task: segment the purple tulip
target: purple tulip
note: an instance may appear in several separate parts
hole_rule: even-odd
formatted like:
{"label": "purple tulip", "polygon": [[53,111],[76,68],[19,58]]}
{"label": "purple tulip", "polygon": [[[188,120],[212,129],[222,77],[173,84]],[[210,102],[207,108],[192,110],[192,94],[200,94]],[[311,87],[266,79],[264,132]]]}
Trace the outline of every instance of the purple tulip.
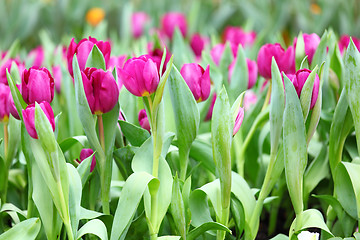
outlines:
{"label": "purple tulip", "polygon": [[291,73],[295,73],[295,53],[294,48],[295,47],[291,46],[285,51],[278,42],[274,44],[266,44],[261,47],[258,54],[257,61],[259,73],[262,76],[267,79],[271,79],[271,67],[272,57],[274,57],[279,68],[280,72],[284,72],[286,74]]}
{"label": "purple tulip", "polygon": [[[301,36],[303,36],[305,52],[305,55],[309,56],[307,57],[309,64],[311,64],[313,57],[319,44],[321,39],[320,38],[316,33],[308,34],[305,33]],[[297,39],[296,37],[294,40],[294,47],[296,50]]]}
{"label": "purple tulip", "polygon": [[150,134],[150,126],[146,111],[145,109],[141,109],[139,112],[138,116],[138,120],[140,125],[143,129],[146,129]]}
{"label": "purple tulip", "polygon": [[[221,44],[221,43],[216,45],[211,49],[210,54],[211,56],[216,65],[219,65],[220,61],[226,46],[225,44]],[[231,43],[230,42],[230,47],[233,54],[234,59],[235,58],[237,54],[237,46]]]}
{"label": "purple tulip", "polygon": [[17,64],[19,71],[19,73],[21,73],[23,72],[25,68],[24,64],[19,61],[16,59],[9,59],[1,66],[0,67],[0,83],[2,83],[8,85],[8,83],[6,74],[6,70],[7,68],[10,74],[11,70],[11,67],[13,62],[15,62]]}
{"label": "purple tulip", "polygon": [[[89,157],[94,153],[92,149],[90,148],[85,148],[81,150],[79,158],[81,160],[77,162],[81,163],[84,160]],[[96,162],[95,153],[92,158],[92,160],[90,168],[90,172],[94,172],[92,171],[94,170],[96,165]]]}
{"label": "purple tulip", "polygon": [[97,115],[109,112],[116,104],[118,102],[119,92],[117,84],[111,72],[107,71],[107,72],[101,69],[91,68],[87,68],[81,72],[86,97],[90,108],[92,113]]}
{"label": "purple tulip", "polygon": [[197,33],[193,34],[190,41],[190,45],[196,57],[201,57],[203,49],[205,48],[205,45],[209,44],[210,41],[209,40],[207,37],[204,37]]}
{"label": "purple tulip", "polygon": [[233,136],[237,133],[240,128],[241,125],[243,121],[244,115],[244,110],[241,106],[238,111],[238,112],[234,125],[233,132]]}
{"label": "purple tulip", "polygon": [[74,54],[76,54],[79,65],[80,71],[84,71],[88,57],[94,45],[98,45],[97,46],[104,56],[106,68],[108,66],[109,58],[110,60],[111,47],[109,42],[107,41],[97,41],[97,39],[90,37],[88,38],[90,39],[83,38],[78,44],[76,43],[75,42],[74,38],[72,39],[68,48],[67,56],[68,68],[70,74],[73,78],[73,72],[72,63]]}
{"label": "purple tulip", "polygon": [[182,13],[176,12],[169,12],[164,15],[161,20],[161,25],[162,29],[167,36],[171,39],[172,39],[175,28],[178,27],[182,35],[185,37],[187,32],[187,25],[186,18]]}
{"label": "purple tulip", "polygon": [[243,103],[244,109],[245,112],[249,110],[251,106],[255,104],[256,103],[258,99],[256,94],[253,91],[249,90],[245,92],[244,99]]}
{"label": "purple tulip", "polygon": [[0,122],[8,122],[9,116],[9,96],[11,96],[9,86],[6,85],[2,83],[0,83]]}
{"label": "purple tulip", "polygon": [[108,65],[107,70],[112,71],[115,67],[119,67],[122,68],[124,64],[127,57],[126,55],[122,55],[118,56],[114,56],[110,57]]}
{"label": "purple tulip", "polygon": [[[148,52],[148,54],[151,58],[156,64],[158,71],[160,71],[161,61],[164,53],[162,49],[158,48],[155,48],[153,43],[149,42],[147,46]],[[162,71],[162,75],[166,70],[166,67],[171,57],[171,55],[170,51],[166,46],[166,54],[164,63]]]}
{"label": "purple tulip", "polygon": [[55,85],[55,89],[58,94],[60,94],[61,90],[61,86],[62,76],[61,66],[59,65],[55,66],[52,67],[52,72],[54,77]]}
{"label": "purple tulip", "polygon": [[43,64],[44,60],[44,51],[42,47],[43,46],[39,46],[29,52],[28,57],[29,58],[33,58],[32,66],[40,68]]}
{"label": "purple tulip", "polygon": [[158,69],[152,58],[148,55],[143,55],[137,58],[132,58],[127,61],[122,69],[117,67],[119,77],[124,85],[128,91],[134,95],[139,97],[148,96],[155,92],[157,88],[159,81],[159,74]]}
{"label": "purple tulip", "polygon": [[[350,42],[350,36],[346,35],[342,35],[338,43],[338,44],[341,54],[343,54],[343,53],[347,48]],[[359,52],[360,50],[360,39],[357,38],[352,36],[353,37],[351,37],[355,45]]]}
{"label": "purple tulip", "polygon": [[226,27],[223,33],[223,42],[229,41],[230,42],[236,45],[236,46],[240,44],[244,47],[251,47],[255,41],[256,37],[256,33],[254,32],[249,32],[249,33],[242,31],[244,30],[239,27],[230,26]]}
{"label": "purple tulip", "polygon": [[[11,94],[9,94],[8,100],[9,112],[15,119],[20,120],[20,117],[15,105],[13,98]],[[18,84],[16,84],[17,87],[20,91],[20,85]],[[20,92],[21,94],[21,91]]]}
{"label": "purple tulip", "polygon": [[205,101],[209,96],[210,92],[210,85],[211,85],[209,69],[209,64],[206,69],[205,71],[199,64],[194,63],[190,63],[188,64],[184,64],[181,69],[180,72],[190,89],[193,94],[194,97],[197,102]]}
{"label": "purple tulip", "polygon": [[136,12],[132,14],[131,19],[131,26],[132,34],[134,38],[138,38],[142,36],[143,34],[144,28],[147,22],[149,21],[150,17],[144,12]]}
{"label": "purple tulip", "polygon": [[25,102],[29,104],[33,104],[31,103],[46,101],[50,103],[53,99],[54,95],[54,80],[49,71],[45,68],[32,67],[27,70],[26,68],[22,74],[21,91],[22,95]]}
{"label": "purple tulip", "polygon": [[[253,87],[257,81],[258,73],[257,63],[256,62],[249,59],[246,59],[248,70],[248,84],[247,88],[249,89]],[[236,59],[234,59],[234,61],[230,64],[229,68],[228,77],[230,83],[232,77],[236,61]]]}
{"label": "purple tulip", "polygon": [[[289,78],[293,84],[300,99],[301,92],[306,81],[311,72],[309,69],[300,69],[294,74],[296,75],[288,75]],[[319,79],[318,75],[316,74],[314,82],[314,86],[313,88],[311,102],[310,109],[312,109],[315,105],[318,97],[320,80]]]}
{"label": "purple tulip", "polygon": [[[26,107],[27,108],[22,110],[23,118],[25,127],[27,131],[32,138],[37,139],[38,137],[35,127],[35,104],[31,104]],[[44,101],[39,104],[49,121],[51,125],[53,132],[55,129],[55,125],[54,114],[52,109],[49,103],[45,101]]]}

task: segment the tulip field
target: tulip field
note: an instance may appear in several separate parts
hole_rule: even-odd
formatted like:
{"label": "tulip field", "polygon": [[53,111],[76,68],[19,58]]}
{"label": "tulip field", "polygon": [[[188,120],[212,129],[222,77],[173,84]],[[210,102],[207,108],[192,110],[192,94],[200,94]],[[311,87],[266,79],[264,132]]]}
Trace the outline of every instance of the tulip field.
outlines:
{"label": "tulip field", "polygon": [[162,0],[156,1],[0,0],[0,161],[0,240],[148,239],[153,240],[327,240],[360,240],[360,30],[360,2],[353,0],[308,0],[300,1],[232,0],[192,1]]}

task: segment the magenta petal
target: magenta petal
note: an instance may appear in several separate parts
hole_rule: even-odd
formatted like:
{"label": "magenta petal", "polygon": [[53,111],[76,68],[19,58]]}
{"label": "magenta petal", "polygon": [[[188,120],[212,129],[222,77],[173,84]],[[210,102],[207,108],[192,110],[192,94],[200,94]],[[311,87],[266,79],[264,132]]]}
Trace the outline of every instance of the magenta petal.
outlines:
{"label": "magenta petal", "polygon": [[237,133],[240,128],[241,125],[244,117],[244,109],[240,107],[235,121],[233,131],[233,136]]}
{"label": "magenta petal", "polygon": [[150,59],[145,63],[143,71],[143,76],[144,80],[145,88],[147,91],[147,92],[151,93],[156,91],[159,81],[159,75],[158,73],[156,64]]}

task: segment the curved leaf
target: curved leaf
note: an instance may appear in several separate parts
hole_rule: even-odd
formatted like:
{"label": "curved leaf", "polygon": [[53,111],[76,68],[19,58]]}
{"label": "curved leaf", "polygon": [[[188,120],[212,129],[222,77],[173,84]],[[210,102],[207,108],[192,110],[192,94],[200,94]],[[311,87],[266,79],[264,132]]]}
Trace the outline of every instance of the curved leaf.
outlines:
{"label": "curved leaf", "polygon": [[149,132],[147,130],[140,127],[134,125],[128,122],[119,120],[119,122],[121,129],[122,132],[126,138],[131,144],[131,145],[140,147],[150,136]]}
{"label": "curved leaf", "polygon": [[218,230],[227,232],[231,234],[231,230],[225,226],[219,223],[215,222],[207,222],[197,227],[188,233],[187,238],[188,240],[192,240],[195,239],[204,233],[210,230]]}
{"label": "curved leaf", "polygon": [[102,53],[96,44],[95,43],[88,57],[85,68],[89,67],[94,68],[106,70],[106,65],[104,57]]}
{"label": "curved leaf", "polygon": [[37,218],[31,218],[19,223],[4,233],[0,235],[0,240],[14,240],[23,239],[32,240],[36,239],[37,236],[39,232],[41,225],[41,221]]}
{"label": "curved leaf", "polygon": [[79,239],[86,234],[93,234],[97,236],[102,240],[107,240],[108,238],[107,230],[105,225],[101,220],[97,219],[92,219],[94,220],[91,220],[85,224],[79,229],[76,239]]}

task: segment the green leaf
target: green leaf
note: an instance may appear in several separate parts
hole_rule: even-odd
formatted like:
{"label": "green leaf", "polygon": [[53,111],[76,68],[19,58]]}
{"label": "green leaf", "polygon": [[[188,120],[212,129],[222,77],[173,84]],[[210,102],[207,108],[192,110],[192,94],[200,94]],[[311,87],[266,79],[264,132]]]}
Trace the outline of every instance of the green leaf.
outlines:
{"label": "green leaf", "polygon": [[194,59],[192,52],[189,48],[189,45],[185,43],[184,38],[181,33],[178,27],[175,27],[173,34],[172,54],[177,57],[174,59],[174,63],[178,68],[182,67],[184,63],[188,63],[192,62],[192,59]]}
{"label": "green leaf", "polygon": [[204,141],[199,139],[195,139],[191,147],[190,152],[190,157],[195,160],[202,163],[202,165],[214,175],[215,175],[216,170],[215,165],[213,158],[212,151],[212,146],[208,143]]}
{"label": "green leaf", "polygon": [[103,69],[105,72],[106,70],[106,65],[104,57],[102,53],[96,44],[95,43],[88,57],[85,68],[91,67],[92,68]]}
{"label": "green leaf", "polygon": [[8,81],[9,89],[10,87],[11,94],[13,98],[15,106],[20,117],[22,120],[22,109],[25,109],[27,106],[27,104],[25,103],[19,90],[16,86],[11,76],[7,69],[6,73]]}
{"label": "green leaf", "polygon": [[32,240],[36,239],[37,236],[40,230],[41,224],[40,220],[37,218],[31,218],[19,223],[4,233],[0,235],[0,240],[12,240],[23,239]]}
{"label": "green leaf", "polygon": [[191,240],[195,239],[200,236],[204,233],[210,230],[218,230],[227,232],[231,234],[231,230],[225,226],[219,223],[215,222],[207,222],[197,227],[188,233],[186,239]]}
{"label": "green leaf", "polygon": [[241,44],[238,47],[237,56],[236,58],[232,76],[230,84],[230,92],[232,96],[237,96],[248,88],[248,69],[245,54]]}
{"label": "green leaf", "polygon": [[357,212],[358,220],[360,217],[360,178],[359,174],[360,170],[360,165],[358,164],[346,162],[342,162],[341,164],[345,167],[348,173],[352,183],[353,188],[355,195],[357,208]]}
{"label": "green leaf", "polygon": [[353,118],[355,129],[356,136],[357,140],[358,152],[360,152],[360,110],[359,108],[360,104],[360,100],[358,95],[360,91],[360,54],[352,40],[351,40],[345,55],[344,57],[345,71],[345,86],[346,94],[348,102]]}
{"label": "green leaf", "polygon": [[[215,64],[209,52],[207,51],[203,51],[202,54],[202,58],[205,63],[210,65],[210,69],[211,69],[210,73],[210,77],[214,84],[216,90],[220,90],[223,84],[223,78],[224,78],[221,72],[219,67]],[[227,75],[226,78],[224,79],[227,79]]]}
{"label": "green leaf", "polygon": [[83,236],[87,234],[93,234],[97,236],[102,240],[107,240],[108,238],[107,230],[105,225],[102,221],[97,219],[93,219],[82,226],[79,230],[77,234],[76,239],[80,239]]}
{"label": "green leaf", "polygon": [[299,99],[295,89],[293,85],[284,73],[284,78],[286,93],[286,100],[283,123],[283,137],[285,172],[286,180],[290,197],[296,214],[300,214],[303,210],[303,177],[307,161],[307,148],[305,134],[304,120]]}
{"label": "green leaf", "polygon": [[219,63],[219,68],[221,72],[223,75],[223,80],[224,82],[221,84],[227,84],[224,80],[228,78],[228,68],[229,66],[232,62],[234,58],[233,55],[230,45],[230,42],[226,42],[225,47],[220,60]]}
{"label": "green leaf", "polygon": [[76,236],[77,234],[81,211],[81,207],[82,187],[80,175],[73,165],[67,163],[67,167],[69,176],[69,182],[72,182],[69,186],[69,211],[72,229],[74,235]]}
{"label": "green leaf", "polygon": [[325,30],[322,36],[319,44],[313,57],[311,65],[312,68],[317,65],[321,65],[322,62],[326,60],[325,59],[327,54],[327,48],[328,42],[330,38],[331,34],[326,31],[328,30]]}
{"label": "green leaf", "polygon": [[301,30],[297,38],[296,44],[295,59],[296,65],[296,69],[303,69],[301,68],[300,68],[302,61],[305,56],[305,45],[303,37]]}
{"label": "green leaf", "polygon": [[315,132],[316,128],[318,125],[320,119],[322,104],[322,87],[320,86],[317,100],[311,114],[310,123],[308,128],[307,137],[307,144],[309,145],[311,139]]}
{"label": "green leaf", "polygon": [[150,136],[149,132],[147,130],[132,124],[128,122],[119,120],[120,127],[123,134],[130,143],[131,144],[134,146],[141,146]]}
{"label": "green leaf", "polygon": [[182,238],[179,236],[162,236],[157,238],[160,240],[179,240]]}
{"label": "green leaf", "polygon": [[125,239],[127,231],[130,225],[140,201],[143,195],[149,184],[159,184],[159,180],[156,179],[151,175],[145,172],[135,172],[127,179],[121,193],[114,217],[113,225],[111,233],[111,240]]}
{"label": "green leaf", "polygon": [[289,240],[289,237],[283,234],[279,234],[274,237],[269,240]]}
{"label": "green leaf", "polygon": [[65,139],[59,144],[62,151],[63,152],[65,153],[67,151],[73,146],[77,143],[80,143],[84,148],[85,144],[86,146],[87,140],[86,136],[82,135],[81,136],[77,136],[71,137]]}
{"label": "green leaf", "polygon": [[309,69],[310,67],[309,68],[308,56],[306,55],[303,59],[300,65],[300,68],[298,69],[305,69],[303,68]]}
{"label": "green leaf", "polygon": [[[312,96],[314,86],[315,78],[317,74],[317,72],[318,66],[316,65],[314,69],[313,69],[308,77],[305,82],[303,88],[301,92],[300,98],[301,106],[304,118],[304,119],[308,119],[307,118],[310,108]],[[317,97],[321,97],[321,95]]]}
{"label": "green leaf", "polygon": [[231,212],[235,223],[236,229],[236,234],[237,236],[241,236],[244,230],[245,226],[245,211],[240,201],[236,197],[232,197],[231,200]]}
{"label": "green leaf", "polygon": [[92,219],[97,218],[104,215],[103,213],[98,212],[86,209],[82,207],[80,207],[80,219]]}
{"label": "green leaf", "polygon": [[290,228],[289,235],[289,239],[292,239],[293,234],[305,229],[310,228],[319,228],[325,231],[331,235],[332,237],[333,235],[328,228],[326,224],[320,211],[319,211],[315,209],[308,209],[298,215],[297,216],[293,222]]}
{"label": "green leaf", "polygon": [[170,211],[173,217],[176,228],[179,233],[183,239],[186,239],[186,223],[185,208],[184,204],[179,183],[179,179],[176,174],[173,182],[172,197],[170,208]]}
{"label": "green leaf", "polygon": [[20,49],[20,40],[18,39],[16,39],[12,44],[8,50],[4,58],[0,60],[0,66],[4,66],[3,65],[7,60],[11,58],[15,58],[17,55]]}
{"label": "green leaf", "polygon": [[78,173],[80,176],[81,181],[82,185],[82,189],[84,187],[87,182],[89,177],[91,174],[90,169],[91,171],[91,165],[93,157],[95,153],[92,154],[92,155],[81,161],[77,168]]}

